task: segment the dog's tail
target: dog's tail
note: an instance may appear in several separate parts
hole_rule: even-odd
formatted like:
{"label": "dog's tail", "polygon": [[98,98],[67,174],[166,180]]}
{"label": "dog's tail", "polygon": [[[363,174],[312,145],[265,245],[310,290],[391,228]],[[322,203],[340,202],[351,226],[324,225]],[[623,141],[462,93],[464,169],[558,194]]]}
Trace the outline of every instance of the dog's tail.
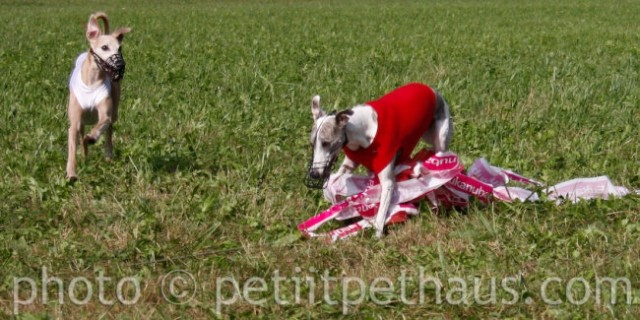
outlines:
{"label": "dog's tail", "polygon": [[97,12],[93,14],[93,17],[97,19],[95,20],[102,20],[104,29],[103,29],[102,33],[105,34],[110,34],[110,27],[108,17],[105,12]]}

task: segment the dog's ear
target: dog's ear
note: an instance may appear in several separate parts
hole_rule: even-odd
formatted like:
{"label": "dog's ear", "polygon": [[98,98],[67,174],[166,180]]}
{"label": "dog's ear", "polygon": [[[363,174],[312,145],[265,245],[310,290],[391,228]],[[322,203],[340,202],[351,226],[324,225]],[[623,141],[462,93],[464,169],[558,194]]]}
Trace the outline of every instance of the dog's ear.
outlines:
{"label": "dog's ear", "polygon": [[97,39],[101,34],[100,26],[99,25],[97,19],[95,15],[91,15],[88,22],[87,27],[86,35],[87,39],[91,41]]}
{"label": "dog's ear", "polygon": [[325,115],[324,111],[321,109],[320,104],[320,97],[321,96],[317,95],[312,98],[311,107],[311,109],[314,121],[321,117]]}
{"label": "dog's ear", "polygon": [[112,35],[121,43],[123,39],[125,34],[131,32],[131,28],[125,27],[127,28],[120,28],[115,31],[114,31]]}
{"label": "dog's ear", "polygon": [[342,111],[338,113],[337,113],[335,118],[336,120],[336,124],[341,128],[345,126],[349,120],[351,115],[353,115],[354,112],[350,109]]}

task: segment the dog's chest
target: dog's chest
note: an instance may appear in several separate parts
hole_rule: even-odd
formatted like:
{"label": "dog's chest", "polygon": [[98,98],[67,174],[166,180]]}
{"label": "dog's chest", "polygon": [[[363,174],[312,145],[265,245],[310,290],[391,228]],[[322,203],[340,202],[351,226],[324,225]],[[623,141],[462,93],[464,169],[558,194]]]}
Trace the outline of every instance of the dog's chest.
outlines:
{"label": "dog's chest", "polygon": [[111,94],[111,82],[108,78],[102,81],[102,83],[96,86],[87,86],[82,80],[82,66],[87,58],[87,52],[80,54],[77,59],[75,68],[72,71],[69,82],[69,88],[76,98],[79,104],[84,111],[95,111],[95,108]]}

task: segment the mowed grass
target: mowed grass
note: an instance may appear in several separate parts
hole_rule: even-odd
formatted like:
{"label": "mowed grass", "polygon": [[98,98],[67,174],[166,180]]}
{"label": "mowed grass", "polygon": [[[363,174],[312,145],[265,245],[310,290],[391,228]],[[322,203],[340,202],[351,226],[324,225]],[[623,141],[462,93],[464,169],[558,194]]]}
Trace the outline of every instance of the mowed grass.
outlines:
{"label": "mowed grass", "polygon": [[[474,204],[464,213],[433,214],[424,205],[420,216],[391,230],[383,240],[375,240],[371,231],[335,244],[300,239],[296,225],[328,206],[320,192],[305,189],[303,180],[309,155],[310,98],[320,93],[325,109],[341,109],[373,99],[406,82],[417,81],[431,84],[443,93],[453,109],[456,130],[452,148],[468,166],[478,157],[552,185],[573,177],[609,175],[616,184],[640,188],[638,123],[640,55],[640,3],[633,1],[487,1],[241,1],[235,2],[113,1],[106,3],[79,1],[0,1],[0,70],[0,257],[3,281],[0,285],[0,313],[11,318],[16,307],[23,318],[83,319],[268,318],[278,319],[355,318],[371,319],[452,318],[637,318],[640,314],[640,214],[638,197],[560,205],[550,203]],[[115,136],[116,156],[112,163],[103,161],[101,143],[91,148],[89,158],[78,163],[79,181],[72,185],[65,181],[68,79],[76,55],[88,49],[83,29],[91,11],[107,11],[112,27],[129,26],[134,30],[123,40],[127,70]],[[420,271],[443,281],[443,295],[460,287],[448,279],[463,278],[470,286],[438,304],[433,284],[427,285],[425,300],[414,305],[403,302],[399,288],[402,271],[415,279]],[[179,294],[168,302],[162,293],[164,275],[179,269],[191,273],[196,281],[194,297],[182,305]],[[377,277],[393,279],[394,291],[376,295],[367,290],[361,302],[346,306],[325,302],[362,297],[357,282],[342,283],[342,277],[359,277],[369,284]],[[242,298],[227,307],[220,300],[233,298],[233,284],[220,278],[233,277],[242,288],[252,276],[266,279],[268,287],[249,296],[264,303],[257,306]],[[119,289],[130,301],[137,293],[129,286],[118,289],[117,280],[134,277],[143,285],[135,305],[100,303],[96,278],[101,274],[112,279],[104,285],[106,300],[115,301]],[[597,301],[593,288],[602,277],[628,278],[633,288],[629,304],[621,285],[614,305],[606,294]],[[497,302],[484,304],[474,299],[474,278],[481,282],[479,296],[487,300],[491,278],[498,279]],[[15,278],[33,277],[38,291],[33,304],[16,305],[15,300],[28,299],[32,290],[24,283],[15,287]],[[88,303],[73,304],[68,290],[79,276],[94,284],[92,295],[82,283],[71,292]],[[43,283],[43,271],[64,283],[63,304],[59,304],[56,283]],[[511,277],[517,303],[503,303],[513,297],[499,283]],[[581,283],[569,287],[574,300],[568,300],[565,288],[573,278],[585,279],[592,292]],[[559,305],[545,303],[540,289],[546,280],[555,277],[545,293]],[[420,288],[414,280],[405,294],[411,300],[418,300]],[[314,279],[316,286],[289,281],[294,277]],[[322,291],[324,274],[338,279]],[[278,275],[290,280],[273,285]],[[591,293],[583,304],[571,304]]]}

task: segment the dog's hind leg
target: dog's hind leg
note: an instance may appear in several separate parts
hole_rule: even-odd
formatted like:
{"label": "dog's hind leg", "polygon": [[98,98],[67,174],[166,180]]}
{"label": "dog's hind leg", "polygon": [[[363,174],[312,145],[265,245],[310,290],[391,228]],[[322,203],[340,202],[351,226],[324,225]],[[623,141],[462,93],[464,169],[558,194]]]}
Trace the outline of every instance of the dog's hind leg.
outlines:
{"label": "dog's hind leg", "polygon": [[450,112],[448,104],[440,94],[436,94],[437,102],[436,112],[435,113],[433,122],[428,130],[422,137],[425,141],[433,146],[435,152],[443,152],[448,150],[453,134],[453,124],[452,124]]}
{"label": "dog's hind leg", "polygon": [[107,160],[111,160],[113,157],[113,143],[112,139],[113,131],[113,124],[110,124],[105,133],[105,139],[104,148],[105,156]]}
{"label": "dog's hind leg", "polygon": [[116,82],[112,84],[111,92],[112,102],[111,122],[107,129],[105,133],[105,141],[104,148],[105,156],[107,160],[111,160],[113,157],[113,139],[114,125],[118,118],[118,107],[120,99],[121,90],[120,89],[120,83]]}

